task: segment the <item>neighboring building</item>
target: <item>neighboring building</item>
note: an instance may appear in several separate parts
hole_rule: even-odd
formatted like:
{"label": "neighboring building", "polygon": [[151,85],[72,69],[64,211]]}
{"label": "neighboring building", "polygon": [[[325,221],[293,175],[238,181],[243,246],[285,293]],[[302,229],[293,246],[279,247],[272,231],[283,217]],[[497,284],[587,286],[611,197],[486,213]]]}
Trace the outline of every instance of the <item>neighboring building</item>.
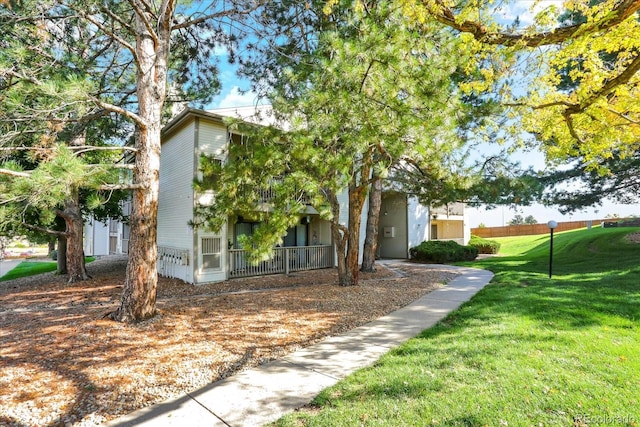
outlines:
{"label": "neighboring building", "polygon": [[[246,262],[244,251],[239,248],[238,240],[241,235],[251,234],[257,225],[248,215],[235,223],[230,222],[218,232],[190,228],[196,202],[205,203],[213,199],[211,194],[196,194],[193,188],[193,180],[198,177],[199,158],[203,154],[213,155],[222,161],[226,160],[226,149],[230,141],[240,142],[243,136],[229,131],[224,122],[225,116],[241,117],[250,122],[248,111],[255,111],[254,106],[249,109],[226,109],[211,112],[186,108],[163,128],[160,168],[160,188],[158,218],[158,270],[161,275],[178,278],[190,283],[199,284],[225,280],[229,278],[274,273],[282,273],[297,270],[333,267],[336,259],[329,222],[321,219],[311,205],[300,217],[300,222],[284,236],[282,247],[274,248],[274,258],[255,267]],[[463,215],[450,211],[446,217],[438,212],[435,222],[427,208],[403,194],[388,192],[384,196],[380,220],[379,255],[384,258],[408,258],[409,248],[429,239],[431,233],[436,232],[439,238],[454,238],[466,241]],[[367,207],[365,204],[361,229],[361,248],[365,237]],[[344,202],[340,220],[347,223],[347,198],[345,193],[341,198]],[[460,235],[454,235],[454,230],[460,230]],[[265,201],[270,197],[265,193]]]}
{"label": "neighboring building", "polygon": [[416,198],[396,191],[383,191],[379,224],[378,245],[377,254],[378,258],[395,258],[404,259],[409,258],[409,249],[418,245],[425,240],[453,240],[462,245],[467,244],[470,238],[470,232],[465,215],[464,203],[455,203],[436,208],[429,208],[420,204]]}
{"label": "neighboring building", "polygon": [[469,241],[471,236],[470,229],[468,225],[467,217],[464,203],[452,203],[447,205],[431,209],[431,229],[430,240],[453,240],[462,245],[466,245]]}
{"label": "neighboring building", "polygon": [[[105,222],[101,222],[91,218],[85,222],[84,231],[84,250],[85,256],[100,256],[118,254],[128,254],[129,232],[129,225],[114,219],[109,219]],[[127,201],[123,203],[123,215],[128,216],[131,210],[131,201]]]}

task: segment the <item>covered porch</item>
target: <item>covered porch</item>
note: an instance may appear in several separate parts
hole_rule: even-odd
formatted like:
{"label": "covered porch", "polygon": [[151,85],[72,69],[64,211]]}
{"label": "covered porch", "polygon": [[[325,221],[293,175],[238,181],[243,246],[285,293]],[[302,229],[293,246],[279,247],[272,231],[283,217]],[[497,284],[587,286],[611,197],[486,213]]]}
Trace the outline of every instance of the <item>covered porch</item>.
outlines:
{"label": "covered porch", "polygon": [[241,236],[251,236],[260,223],[242,217],[234,224],[229,224],[228,234],[229,238],[228,261],[228,277],[233,278],[266,275],[271,274],[286,274],[297,271],[327,268],[333,267],[335,263],[335,256],[328,222],[321,220],[314,211],[300,217],[298,224],[290,228],[282,240],[281,244],[274,248],[270,258],[257,264],[250,264],[245,250],[240,247]]}
{"label": "covered porch", "polygon": [[272,257],[255,265],[249,263],[245,251],[241,249],[229,249],[229,278],[257,276],[272,274],[288,274],[291,272],[316,269],[329,268],[333,267],[334,263],[334,254],[332,245],[317,245],[311,246],[278,247],[274,248]]}

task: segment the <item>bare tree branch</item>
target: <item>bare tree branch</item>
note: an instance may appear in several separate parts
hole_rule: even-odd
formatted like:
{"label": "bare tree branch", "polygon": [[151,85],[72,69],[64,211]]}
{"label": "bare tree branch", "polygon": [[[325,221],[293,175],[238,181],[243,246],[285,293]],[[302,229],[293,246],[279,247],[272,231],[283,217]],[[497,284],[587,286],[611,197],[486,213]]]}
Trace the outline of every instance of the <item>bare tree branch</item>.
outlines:
{"label": "bare tree branch", "polygon": [[125,169],[132,170],[135,168],[135,164],[115,163],[113,164],[91,164],[86,166],[93,168],[103,167],[117,169]]}
{"label": "bare tree branch", "polygon": [[220,11],[215,13],[204,15],[198,18],[189,20],[176,24],[171,27],[171,31],[186,28],[200,24],[201,24],[209,20],[224,17],[231,15],[247,15],[252,12],[258,7],[260,2],[256,2],[256,4],[253,8],[241,11],[233,9]]}
{"label": "bare tree branch", "polygon": [[30,177],[31,175],[30,173],[26,172],[22,172],[1,168],[0,169],[0,174],[18,177]]}
{"label": "bare tree branch", "polygon": [[[127,41],[113,32],[113,31],[89,14],[80,9],[74,9],[78,15],[95,25],[97,27],[108,36],[117,42],[130,51],[133,56],[138,63],[135,47]],[[127,28],[131,31],[131,27]]]}
{"label": "bare tree branch", "polygon": [[72,150],[80,150],[75,152],[76,155],[81,154],[86,152],[97,151],[127,151],[135,153],[139,150],[135,148],[130,146],[70,146],[69,148]]}
{"label": "bare tree branch", "polygon": [[98,190],[105,190],[109,191],[114,190],[129,190],[146,189],[148,185],[144,184],[105,184],[98,187]]}
{"label": "bare tree branch", "polygon": [[92,101],[105,110],[120,114],[130,119],[139,125],[141,128],[146,129],[148,126],[147,122],[140,116],[134,113],[116,105],[105,102],[95,97],[91,97]]}

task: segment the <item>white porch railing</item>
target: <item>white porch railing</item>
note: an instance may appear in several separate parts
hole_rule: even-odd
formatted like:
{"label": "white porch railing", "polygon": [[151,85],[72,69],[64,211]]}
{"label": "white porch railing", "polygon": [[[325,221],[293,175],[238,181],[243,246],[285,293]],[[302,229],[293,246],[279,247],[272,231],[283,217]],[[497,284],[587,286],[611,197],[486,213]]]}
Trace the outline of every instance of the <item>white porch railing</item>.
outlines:
{"label": "white porch railing", "polygon": [[334,266],[334,254],[332,245],[321,245],[317,246],[285,247],[274,248],[274,253],[271,259],[255,265],[250,264],[247,260],[245,250],[233,249],[229,250],[230,277],[244,277],[283,273],[288,274],[294,271],[329,268]]}
{"label": "white porch railing", "polygon": [[159,275],[171,278],[184,278],[184,270],[189,266],[189,251],[182,249],[158,246],[157,263],[157,270]]}

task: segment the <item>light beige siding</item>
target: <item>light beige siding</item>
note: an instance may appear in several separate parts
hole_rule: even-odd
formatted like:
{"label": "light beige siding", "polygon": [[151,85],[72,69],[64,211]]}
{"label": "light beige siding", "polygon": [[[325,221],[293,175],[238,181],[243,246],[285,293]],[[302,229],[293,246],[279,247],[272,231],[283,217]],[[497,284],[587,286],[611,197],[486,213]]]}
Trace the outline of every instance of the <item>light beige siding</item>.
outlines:
{"label": "light beige siding", "polygon": [[[227,265],[227,227],[223,227],[220,231],[216,232],[203,229],[198,229],[196,233],[196,240],[194,244],[196,251],[194,257],[196,261],[195,276],[195,283],[200,284],[225,280],[228,276]],[[225,124],[200,117],[196,133],[197,137],[195,149],[197,163],[201,154],[213,155],[224,161],[227,153],[228,133]],[[213,194],[203,194],[202,199],[209,199],[208,203],[213,202]],[[199,166],[196,162],[194,166],[196,173]]]}
{"label": "light beige siding", "polygon": [[160,165],[160,188],[158,214],[158,246],[189,250],[189,258],[188,265],[183,266],[179,278],[188,282],[193,282],[193,229],[188,225],[193,216],[194,194],[192,186],[194,175],[194,137],[195,121],[191,120],[164,139],[162,146]]}
{"label": "light beige siding", "polygon": [[198,137],[198,145],[197,149],[200,154],[205,154],[214,155],[220,158],[226,157],[227,139],[228,141],[226,125],[204,119],[200,119]]}

